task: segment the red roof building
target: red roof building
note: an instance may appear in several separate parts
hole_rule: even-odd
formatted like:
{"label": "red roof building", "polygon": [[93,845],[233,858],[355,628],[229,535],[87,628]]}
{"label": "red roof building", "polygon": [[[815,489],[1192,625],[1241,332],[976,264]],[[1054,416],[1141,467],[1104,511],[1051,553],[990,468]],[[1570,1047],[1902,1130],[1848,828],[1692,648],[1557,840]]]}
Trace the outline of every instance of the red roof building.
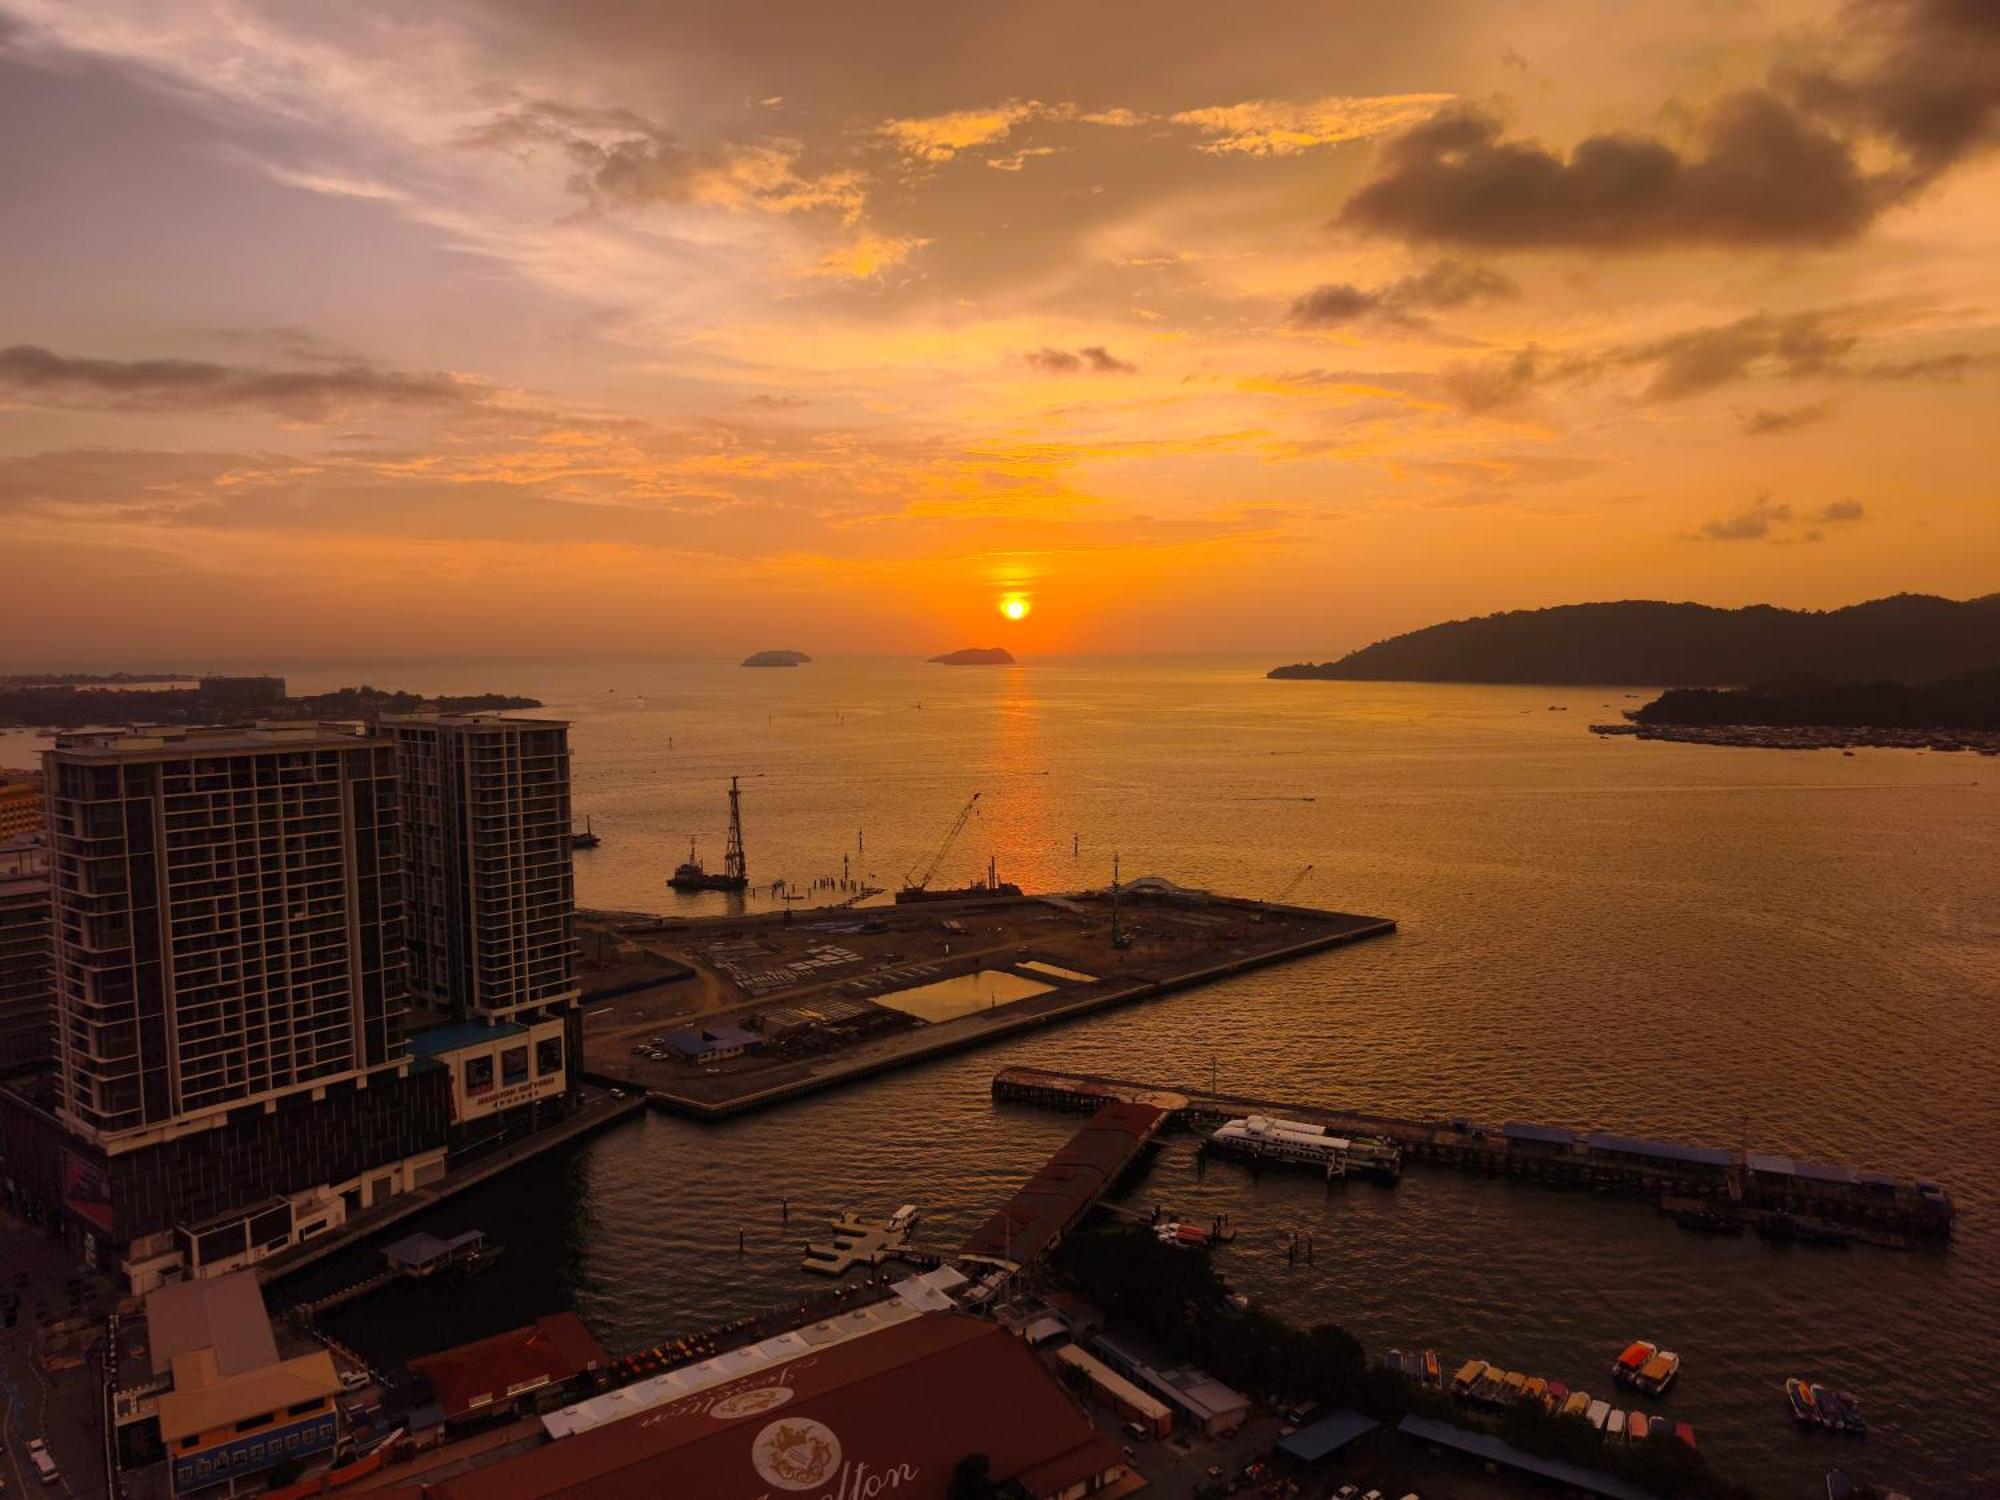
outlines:
{"label": "red roof building", "polygon": [[1136,1488],[1119,1447],[1097,1431],[1074,1399],[1016,1338],[995,1324],[952,1313],[932,1313],[817,1350],[636,1415],[426,1486],[427,1500],[595,1500],[644,1495],[726,1500],[945,1500],[954,1467],[971,1454],[987,1455],[993,1480],[1018,1480],[1038,1500],[1063,1500]]}
{"label": "red roof building", "polygon": [[537,1320],[535,1324],[411,1361],[411,1368],[425,1378],[448,1423],[509,1410],[523,1397],[546,1388],[567,1386],[583,1374],[609,1364],[610,1357],[573,1313],[565,1312]]}
{"label": "red roof building", "polygon": [[1121,1101],[1105,1104],[961,1248],[959,1254],[1024,1266],[1048,1252],[1086,1213],[1151,1140],[1165,1113],[1153,1105]]}

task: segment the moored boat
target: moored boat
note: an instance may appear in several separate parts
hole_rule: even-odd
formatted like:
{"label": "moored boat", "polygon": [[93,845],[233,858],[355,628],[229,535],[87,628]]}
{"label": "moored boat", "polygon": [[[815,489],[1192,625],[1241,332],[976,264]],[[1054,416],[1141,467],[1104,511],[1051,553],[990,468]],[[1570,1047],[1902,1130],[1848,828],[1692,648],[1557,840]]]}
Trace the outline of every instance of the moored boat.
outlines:
{"label": "moored boat", "polygon": [[1810,1387],[1811,1396],[1819,1413],[1822,1425],[1834,1430],[1844,1430],[1847,1425],[1838,1402],[1830,1388],[1814,1382]]}
{"label": "moored boat", "polygon": [[1604,1429],[1607,1440],[1614,1441],[1622,1441],[1626,1435],[1627,1413],[1621,1409],[1612,1409],[1608,1413]]}
{"label": "moored boat", "polygon": [[1520,1394],[1524,1400],[1542,1401],[1547,1391],[1547,1382],[1544,1378],[1537,1376],[1527,1380]]}
{"label": "moored boat", "polygon": [[1429,1385],[1436,1386],[1441,1385],[1441,1368],[1439,1356],[1435,1349],[1425,1349],[1423,1353],[1423,1378]]}
{"label": "moored boat", "polygon": [[1451,1389],[1454,1395],[1462,1397],[1469,1395],[1488,1368],[1483,1360],[1468,1359],[1452,1378]]}
{"label": "moored boat", "polygon": [[1664,1393],[1679,1373],[1681,1361],[1678,1355],[1670,1351],[1661,1350],[1643,1365],[1632,1378],[1632,1383],[1641,1390],[1656,1395]]}
{"label": "moored boat", "polygon": [[1835,1398],[1841,1409],[1848,1430],[1858,1433],[1865,1433],[1866,1425],[1859,1400],[1848,1392],[1835,1391]]}
{"label": "moored boat", "polygon": [[1611,1372],[1615,1379],[1628,1382],[1658,1353],[1657,1345],[1646,1341],[1638,1340],[1630,1343],[1614,1362]]}
{"label": "moored boat", "polygon": [[1673,1435],[1691,1449],[1697,1449],[1695,1431],[1690,1423],[1683,1421],[1674,1425]]}
{"label": "moored boat", "polygon": [[1645,1413],[1636,1409],[1628,1412],[1626,1428],[1628,1441],[1642,1441],[1651,1435],[1651,1423]]}
{"label": "moored boat", "polygon": [[1565,1416],[1586,1417],[1592,1402],[1587,1391],[1577,1390],[1568,1395],[1561,1409],[1561,1414]]}
{"label": "moored boat", "polygon": [[1565,1382],[1550,1380],[1547,1384],[1544,1400],[1545,1408],[1552,1414],[1562,1410],[1571,1393]]}
{"label": "moored boat", "polygon": [[1585,1413],[1586,1419],[1592,1426],[1600,1431],[1604,1430],[1610,1413],[1609,1403],[1601,1399],[1593,1399],[1589,1404]]}
{"label": "moored boat", "polygon": [[1503,1383],[1504,1388],[1500,1398],[1509,1402],[1521,1399],[1526,1389],[1527,1378],[1523,1372],[1510,1372]]}
{"label": "moored boat", "polygon": [[1796,1377],[1788,1377],[1785,1383],[1785,1391],[1795,1419],[1803,1425],[1815,1426],[1822,1425],[1816,1404],[1806,1383]]}

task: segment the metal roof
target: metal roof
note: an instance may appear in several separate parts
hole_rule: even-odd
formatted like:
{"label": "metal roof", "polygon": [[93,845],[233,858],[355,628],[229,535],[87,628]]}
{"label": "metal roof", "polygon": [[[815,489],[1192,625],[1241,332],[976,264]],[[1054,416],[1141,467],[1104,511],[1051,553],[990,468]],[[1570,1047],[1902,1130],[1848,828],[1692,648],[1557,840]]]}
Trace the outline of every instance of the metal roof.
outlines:
{"label": "metal roof", "polygon": [[1786,1156],[1769,1153],[1748,1153],[1745,1161],[1752,1171],[1775,1175],[1790,1176],[1808,1180],[1852,1185],[1865,1179],[1869,1174],[1860,1174],[1850,1168],[1801,1160]]}
{"label": "metal roof", "polygon": [[1310,1423],[1277,1444],[1281,1452],[1307,1463],[1315,1462],[1338,1451],[1379,1426],[1376,1421],[1350,1409],[1341,1409]]}
{"label": "metal roof", "polygon": [[418,1057],[429,1057],[493,1042],[509,1036],[526,1034],[528,1028],[518,1023],[506,1022],[490,1025],[478,1022],[462,1022],[435,1027],[410,1035],[407,1040],[410,1051]]}
{"label": "metal roof", "polygon": [[205,1348],[214,1349],[217,1373],[224,1378],[278,1362],[278,1351],[256,1273],[246,1270],[222,1276],[167,1284],[146,1295],[146,1311],[153,1372],[167,1374],[175,1357]]}
{"label": "metal roof", "polygon": [[1654,1139],[1629,1137],[1598,1131],[1587,1136],[1588,1145],[1594,1149],[1694,1164],[1722,1167],[1732,1166],[1734,1158],[1728,1151]]}
{"label": "metal roof", "polygon": [[1513,1447],[1496,1437],[1463,1429],[1441,1421],[1409,1415],[1399,1425],[1397,1430],[1418,1440],[1450,1448],[1505,1467],[1562,1483],[1607,1500],[1653,1500],[1649,1493],[1616,1476],[1559,1460],[1540,1458]]}
{"label": "metal roof", "polygon": [[1509,1139],[1530,1141],[1566,1146],[1573,1145],[1576,1139],[1575,1131],[1563,1128],[1522,1122],[1509,1121],[1503,1127],[1503,1132]]}

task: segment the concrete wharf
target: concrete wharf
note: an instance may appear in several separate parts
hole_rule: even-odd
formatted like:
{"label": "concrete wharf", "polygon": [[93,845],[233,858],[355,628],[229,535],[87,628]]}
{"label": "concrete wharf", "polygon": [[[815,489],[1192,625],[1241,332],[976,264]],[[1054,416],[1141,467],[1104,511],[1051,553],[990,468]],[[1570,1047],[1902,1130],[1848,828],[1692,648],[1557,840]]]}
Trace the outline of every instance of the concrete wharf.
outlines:
{"label": "concrete wharf", "polygon": [[1143,1102],[1168,1112],[1172,1122],[1203,1134],[1228,1119],[1261,1114],[1321,1124],[1345,1133],[1393,1140],[1409,1161],[1548,1185],[1644,1198],[1683,1212],[1696,1205],[1723,1223],[1775,1229],[1779,1222],[1836,1227],[1847,1237],[1895,1249],[1943,1245],[1950,1236],[1955,1210],[1949,1195],[1935,1182],[1800,1160],[1775,1153],[1723,1149],[1514,1121],[1493,1127],[1461,1117],[1414,1119],[1019,1066],[997,1073],[992,1086],[995,1099],[1079,1111],[1118,1101]]}

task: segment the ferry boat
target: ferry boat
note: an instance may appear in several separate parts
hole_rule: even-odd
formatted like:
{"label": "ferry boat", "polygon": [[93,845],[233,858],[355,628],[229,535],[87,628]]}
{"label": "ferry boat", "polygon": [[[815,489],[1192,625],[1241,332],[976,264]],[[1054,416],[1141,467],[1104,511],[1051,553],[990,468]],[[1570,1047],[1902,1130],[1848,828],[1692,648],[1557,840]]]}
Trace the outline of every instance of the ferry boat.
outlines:
{"label": "ferry boat", "polygon": [[1459,1369],[1452,1379],[1451,1388],[1453,1394],[1460,1397],[1468,1396],[1489,1367],[1481,1359],[1468,1359]]}
{"label": "ferry boat", "polygon": [[1644,1364],[1631,1379],[1631,1383],[1641,1390],[1654,1395],[1663,1394],[1674,1381],[1680,1371],[1681,1361],[1678,1355],[1670,1351],[1662,1350]]}
{"label": "ferry boat", "polygon": [[1322,1125],[1255,1115],[1228,1121],[1206,1138],[1209,1147],[1229,1153],[1261,1160],[1274,1160],[1323,1170],[1328,1178],[1344,1177],[1351,1143],[1347,1138],[1330,1134]]}
{"label": "ferry boat", "polygon": [[1586,1417],[1593,1402],[1587,1391],[1578,1390],[1570,1393],[1561,1408],[1561,1415],[1565,1416]]}
{"label": "ferry boat", "polygon": [[1601,1399],[1594,1399],[1588,1405],[1585,1415],[1591,1426],[1601,1432],[1605,1429],[1610,1412],[1609,1403]]}
{"label": "ferry boat", "polygon": [[1814,1426],[1821,1425],[1818,1409],[1810,1390],[1805,1382],[1794,1376],[1785,1381],[1785,1389],[1795,1420],[1802,1425]]}
{"label": "ferry boat", "polygon": [[1623,1382],[1632,1382],[1642,1368],[1659,1352],[1655,1344],[1644,1341],[1634,1341],[1619,1355],[1611,1368],[1612,1377]]}

